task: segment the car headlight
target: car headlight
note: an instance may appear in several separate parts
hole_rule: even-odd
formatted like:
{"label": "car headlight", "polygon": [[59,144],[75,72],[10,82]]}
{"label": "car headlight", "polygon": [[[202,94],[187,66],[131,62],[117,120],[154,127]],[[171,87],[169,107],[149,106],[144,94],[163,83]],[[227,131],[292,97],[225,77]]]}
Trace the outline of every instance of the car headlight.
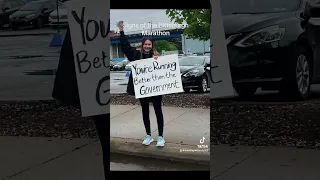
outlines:
{"label": "car headlight", "polygon": [[184,77],[193,76],[197,76],[200,71],[198,70],[200,69],[195,69],[193,70],[192,70],[183,75]]}
{"label": "car headlight", "polygon": [[245,37],[234,45],[241,47],[248,47],[263,44],[279,41],[284,37],[285,29],[286,28],[281,28],[278,26],[273,26],[265,28],[254,32]]}
{"label": "car headlight", "polygon": [[27,15],[26,18],[31,19],[35,17],[35,14],[29,14],[31,15]]}

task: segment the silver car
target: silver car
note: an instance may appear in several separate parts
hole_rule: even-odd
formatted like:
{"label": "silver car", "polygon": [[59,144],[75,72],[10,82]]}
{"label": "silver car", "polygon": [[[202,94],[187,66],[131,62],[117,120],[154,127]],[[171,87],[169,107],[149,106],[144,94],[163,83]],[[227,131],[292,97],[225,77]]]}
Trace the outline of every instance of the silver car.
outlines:
{"label": "silver car", "polygon": [[128,63],[125,67],[126,72],[127,71],[131,71],[132,63],[131,61],[130,63]]}
{"label": "silver car", "polygon": [[119,62],[113,66],[113,70],[116,71],[120,71],[125,70],[126,65],[130,62],[130,61],[126,59],[124,60],[120,62]]}

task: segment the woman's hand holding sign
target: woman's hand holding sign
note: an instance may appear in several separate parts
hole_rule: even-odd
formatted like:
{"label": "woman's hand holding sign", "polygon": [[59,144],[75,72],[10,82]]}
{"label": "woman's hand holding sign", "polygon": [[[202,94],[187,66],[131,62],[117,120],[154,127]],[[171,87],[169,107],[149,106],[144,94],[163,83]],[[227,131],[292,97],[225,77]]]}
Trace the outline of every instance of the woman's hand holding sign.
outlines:
{"label": "woman's hand holding sign", "polygon": [[153,57],[156,61],[158,58],[158,56],[153,56]]}

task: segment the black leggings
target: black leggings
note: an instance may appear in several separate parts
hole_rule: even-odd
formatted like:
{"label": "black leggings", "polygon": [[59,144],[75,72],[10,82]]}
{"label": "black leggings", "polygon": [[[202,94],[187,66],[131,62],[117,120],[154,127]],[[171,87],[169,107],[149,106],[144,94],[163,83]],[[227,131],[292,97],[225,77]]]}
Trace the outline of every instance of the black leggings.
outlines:
{"label": "black leggings", "polygon": [[151,135],[150,119],[149,114],[149,103],[152,102],[156,116],[157,120],[159,136],[163,136],[163,130],[164,122],[162,110],[162,96],[152,96],[154,97],[141,98],[139,99],[141,104],[142,110],[143,120],[147,135]]}

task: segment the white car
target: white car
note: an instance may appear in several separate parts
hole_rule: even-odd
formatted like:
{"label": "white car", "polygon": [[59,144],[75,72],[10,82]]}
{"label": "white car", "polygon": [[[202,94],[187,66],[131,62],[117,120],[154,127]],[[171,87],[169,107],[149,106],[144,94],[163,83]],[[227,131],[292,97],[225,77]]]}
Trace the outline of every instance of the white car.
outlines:
{"label": "white car", "polygon": [[[68,25],[68,18],[67,13],[68,15],[67,7],[63,4],[62,3],[59,7],[58,11],[59,15],[59,26],[66,26]],[[58,17],[57,10],[54,10],[54,11],[50,13],[49,19],[50,23],[50,26],[55,27],[57,27],[58,25]]]}
{"label": "white car", "polygon": [[131,71],[132,63],[131,61],[130,63],[128,63],[125,67],[126,72],[127,71]]}
{"label": "white car", "polygon": [[119,62],[113,66],[113,70],[118,71],[126,70],[125,69],[126,66],[130,61],[126,59],[122,61],[120,62]]}

